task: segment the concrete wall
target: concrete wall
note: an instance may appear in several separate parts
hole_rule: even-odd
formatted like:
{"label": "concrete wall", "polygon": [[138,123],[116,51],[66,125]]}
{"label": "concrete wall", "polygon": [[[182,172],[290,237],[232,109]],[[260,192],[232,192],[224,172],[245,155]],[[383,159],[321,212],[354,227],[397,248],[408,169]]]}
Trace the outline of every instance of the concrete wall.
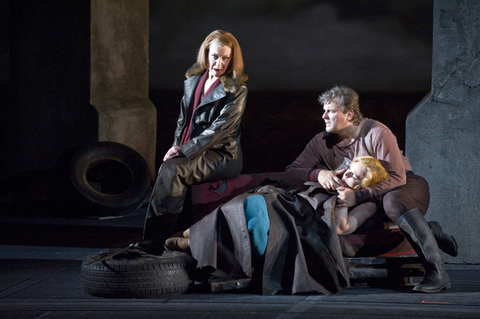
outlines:
{"label": "concrete wall", "polygon": [[406,152],[416,173],[426,177],[430,184],[431,202],[426,219],[439,221],[447,232],[455,236],[460,246],[460,254],[456,259],[446,255],[446,263],[480,263],[480,233],[478,229],[480,222],[479,205],[480,201],[478,161],[480,157],[480,146],[478,142],[480,117],[480,1],[466,1],[436,0],[434,6],[432,81],[431,93],[409,113],[406,124]]}
{"label": "concrete wall", "polygon": [[121,143],[131,147],[139,152],[148,162],[152,177],[155,175],[156,125],[156,111],[155,107],[148,97],[149,92],[148,79],[149,0],[91,0],[91,75],[90,98],[99,115],[99,141],[111,141]]}

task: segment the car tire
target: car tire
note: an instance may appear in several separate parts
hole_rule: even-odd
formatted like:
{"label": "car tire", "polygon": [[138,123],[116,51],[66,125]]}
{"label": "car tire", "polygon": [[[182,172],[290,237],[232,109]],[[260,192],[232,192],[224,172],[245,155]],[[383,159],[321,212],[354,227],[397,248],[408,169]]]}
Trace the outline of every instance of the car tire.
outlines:
{"label": "car tire", "polygon": [[137,151],[123,144],[112,142],[99,142],[81,149],[72,156],[69,166],[69,173],[70,181],[73,186],[71,200],[78,206],[78,210],[83,210],[82,215],[92,215],[101,216],[125,214],[134,210],[143,203],[151,188],[151,177],[147,161]]}
{"label": "car tire", "polygon": [[[83,290],[92,296],[111,298],[153,298],[169,296],[181,294],[188,290],[191,284],[190,277],[188,271],[192,263],[192,257],[185,253],[173,251],[165,251],[162,256],[150,255],[138,250],[129,249],[117,255],[99,262],[108,252],[89,256],[83,261],[81,271],[81,278]],[[99,261],[93,264],[90,263]]]}

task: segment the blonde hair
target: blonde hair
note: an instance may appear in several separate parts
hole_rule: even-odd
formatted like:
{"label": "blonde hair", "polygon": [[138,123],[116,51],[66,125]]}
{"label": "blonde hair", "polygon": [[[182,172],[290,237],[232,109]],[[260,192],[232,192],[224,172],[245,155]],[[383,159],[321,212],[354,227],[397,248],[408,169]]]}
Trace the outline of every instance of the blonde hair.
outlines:
{"label": "blonde hair", "polygon": [[389,178],[389,174],[382,165],[379,160],[374,157],[370,156],[359,156],[361,157],[356,157],[352,160],[351,164],[356,163],[362,163],[365,167],[366,173],[363,179],[361,180],[360,185],[356,186],[355,189],[362,187],[362,188],[371,186],[376,184]]}
{"label": "blonde hair", "polygon": [[226,31],[220,30],[215,30],[206,37],[201,46],[198,53],[197,58],[197,62],[201,68],[207,69],[209,67],[208,62],[208,56],[210,47],[213,42],[217,43],[221,46],[228,46],[231,50],[231,59],[228,67],[225,73],[230,76],[234,78],[238,77],[242,75],[244,71],[244,65],[243,58],[239,43],[234,36],[230,33]]}

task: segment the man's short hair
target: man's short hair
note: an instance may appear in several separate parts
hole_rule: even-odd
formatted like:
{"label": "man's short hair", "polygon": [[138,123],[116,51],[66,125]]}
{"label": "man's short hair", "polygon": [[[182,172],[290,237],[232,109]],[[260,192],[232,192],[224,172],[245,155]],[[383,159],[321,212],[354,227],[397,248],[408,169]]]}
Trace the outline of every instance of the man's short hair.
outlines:
{"label": "man's short hair", "polygon": [[357,125],[359,124],[363,116],[360,110],[359,103],[359,97],[357,93],[352,89],[348,87],[336,85],[336,86],[322,93],[319,97],[319,102],[323,105],[327,104],[330,100],[336,99],[340,104],[341,109],[344,114],[350,111],[354,112],[352,119],[350,121]]}

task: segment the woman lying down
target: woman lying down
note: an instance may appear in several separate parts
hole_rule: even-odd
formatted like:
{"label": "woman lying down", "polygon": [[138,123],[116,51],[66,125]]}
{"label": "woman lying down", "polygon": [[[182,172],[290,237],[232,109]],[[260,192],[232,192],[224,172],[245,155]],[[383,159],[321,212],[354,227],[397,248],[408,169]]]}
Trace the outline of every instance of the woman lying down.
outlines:
{"label": "woman lying down", "polygon": [[[350,209],[336,206],[336,193],[328,192],[315,182],[307,182],[295,189],[283,189],[279,183],[259,187],[252,191],[240,195],[220,206],[185,231],[166,240],[165,245],[168,250],[189,251],[197,263],[197,270],[230,280],[251,277],[253,282],[257,282],[260,293],[265,295],[316,292],[327,294],[338,292],[343,288],[348,286],[348,273],[341,250],[338,235],[351,233],[376,212],[376,205],[372,203],[363,204]],[[370,156],[353,158],[342,179],[344,186],[350,188],[367,187],[388,178],[388,174],[378,160]]]}

